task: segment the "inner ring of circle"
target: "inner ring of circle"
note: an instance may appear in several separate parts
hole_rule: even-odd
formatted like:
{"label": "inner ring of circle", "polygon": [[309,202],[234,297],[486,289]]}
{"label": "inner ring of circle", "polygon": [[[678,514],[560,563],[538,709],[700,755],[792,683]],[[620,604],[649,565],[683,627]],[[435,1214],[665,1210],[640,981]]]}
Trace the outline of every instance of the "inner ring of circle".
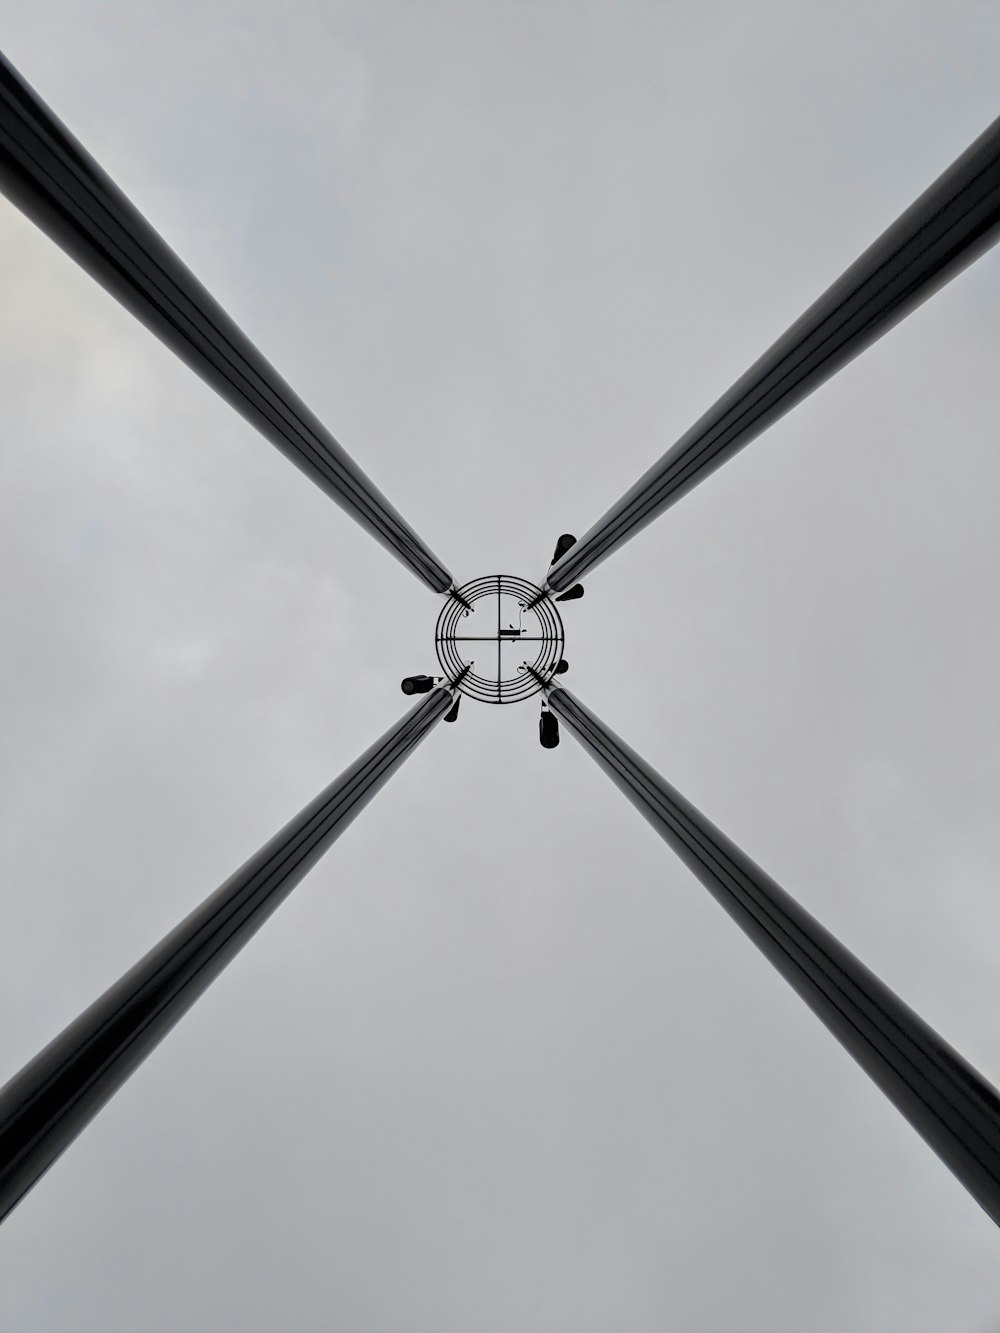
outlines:
{"label": "inner ring of circle", "polygon": [[[526,580],[506,575],[489,575],[468,582],[449,595],[438,618],[435,635],[435,646],[439,662],[447,680],[465,694],[482,702],[508,704],[532,697],[553,677],[564,647],[564,629],[552,597],[543,596],[540,588]],[[481,644],[470,645],[488,650],[474,659],[464,645],[459,650],[463,624],[477,604],[488,598],[496,599],[498,610],[497,635],[484,635]],[[529,609],[538,622],[538,635],[510,639],[500,634],[499,611],[503,596],[513,597],[525,609]],[[515,676],[505,679],[500,672],[498,655],[521,643],[538,650],[525,658],[539,678],[523,667],[519,667]],[[491,667],[497,661],[497,674],[482,675],[484,662]]]}

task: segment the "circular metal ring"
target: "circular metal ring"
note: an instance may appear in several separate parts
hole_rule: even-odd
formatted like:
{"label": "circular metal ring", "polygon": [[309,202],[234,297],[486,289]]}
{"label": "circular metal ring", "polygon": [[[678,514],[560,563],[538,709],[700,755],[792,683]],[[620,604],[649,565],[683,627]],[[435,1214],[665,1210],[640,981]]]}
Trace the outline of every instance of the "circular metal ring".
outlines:
{"label": "circular metal ring", "polygon": [[508,575],[490,575],[473,580],[450,592],[436,624],[435,641],[436,654],[447,680],[462,693],[485,703],[502,704],[517,702],[537,694],[554,676],[563,653],[564,635],[562,622],[552,597],[528,581]]}

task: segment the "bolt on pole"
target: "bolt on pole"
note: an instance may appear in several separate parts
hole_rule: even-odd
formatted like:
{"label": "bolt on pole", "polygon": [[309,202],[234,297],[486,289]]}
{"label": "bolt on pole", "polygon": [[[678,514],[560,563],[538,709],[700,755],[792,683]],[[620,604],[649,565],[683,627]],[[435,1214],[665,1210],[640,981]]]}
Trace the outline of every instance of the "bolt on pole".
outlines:
{"label": "bolt on pole", "polygon": [[447,569],[95,161],[13,67],[0,54],[0,190],[39,227],[370,534],[433,591],[445,593],[454,581]]}
{"label": "bolt on pole", "polygon": [[734,455],[997,241],[1000,236],[1000,121],[999,117],[676,443],[596,524],[551,566],[546,587],[562,593]]}
{"label": "bolt on pole", "polygon": [[0,1090],[0,1219],[10,1212],[252,936],[452,706],[453,691],[441,687],[425,697],[130,970],[61,1033]]}
{"label": "bolt on pole", "polygon": [[647,820],[837,1038],[996,1223],[1000,1226],[1000,1095],[985,1079],[800,905],[659,774],[565,688],[553,687],[548,694],[550,707]]}

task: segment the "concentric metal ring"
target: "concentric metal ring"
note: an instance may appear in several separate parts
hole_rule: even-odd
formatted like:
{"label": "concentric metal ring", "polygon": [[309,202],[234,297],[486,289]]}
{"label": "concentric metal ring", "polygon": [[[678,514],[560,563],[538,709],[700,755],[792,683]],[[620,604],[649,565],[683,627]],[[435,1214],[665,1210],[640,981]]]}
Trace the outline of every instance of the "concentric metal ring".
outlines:
{"label": "concentric metal ring", "polygon": [[[447,679],[466,695],[486,703],[503,704],[520,701],[537,693],[553,676],[563,653],[564,637],[563,625],[553,600],[529,581],[505,575],[491,575],[472,580],[450,594],[437,620],[435,639],[436,654]],[[486,599],[494,599],[497,609],[495,632],[491,621],[488,634],[485,625],[470,626],[466,623]],[[519,628],[502,626],[504,597],[513,599],[518,611]],[[538,623],[523,627],[525,614]],[[470,628],[479,628],[481,633],[469,633]]]}

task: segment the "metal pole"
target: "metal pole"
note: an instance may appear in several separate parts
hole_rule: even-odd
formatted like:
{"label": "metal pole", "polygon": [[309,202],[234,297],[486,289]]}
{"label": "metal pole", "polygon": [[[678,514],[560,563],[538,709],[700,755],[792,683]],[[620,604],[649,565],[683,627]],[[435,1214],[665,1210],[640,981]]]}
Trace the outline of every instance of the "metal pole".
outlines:
{"label": "metal pole", "polygon": [[553,687],[548,696],[549,705],[640,812],[819,1017],[993,1219],[1000,1225],[1000,1096],[990,1084],[800,905],[565,688]]}
{"label": "metal pole", "polygon": [[454,581],[446,568],[104,172],[11,65],[0,54],[0,190],[288,458],[433,591],[444,593]]}
{"label": "metal pole", "polygon": [[547,588],[563,592],[729,459],[987,249],[1000,237],[1000,122],[998,118],[800,318],[548,572]]}
{"label": "metal pole", "polygon": [[116,983],[49,1044],[0,1091],[0,1219],[8,1214],[272,913],[453,704],[453,691],[440,687],[425,697]]}

